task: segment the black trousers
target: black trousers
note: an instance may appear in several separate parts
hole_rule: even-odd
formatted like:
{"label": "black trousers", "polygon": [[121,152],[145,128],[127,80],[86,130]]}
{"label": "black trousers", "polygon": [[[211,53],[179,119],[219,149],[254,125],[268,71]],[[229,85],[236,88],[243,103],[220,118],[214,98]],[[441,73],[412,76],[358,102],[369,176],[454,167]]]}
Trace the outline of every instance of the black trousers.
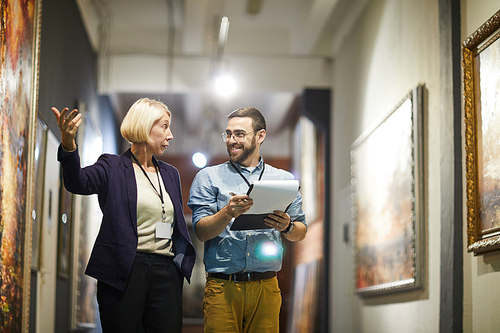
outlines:
{"label": "black trousers", "polygon": [[104,283],[98,281],[97,294],[101,324],[104,333],[113,332],[128,333],[139,333],[142,327],[146,333],[154,332],[177,333],[182,332],[182,296],[183,278],[182,274],[174,263],[172,258],[156,254],[150,254],[137,252],[125,291],[121,291]]}

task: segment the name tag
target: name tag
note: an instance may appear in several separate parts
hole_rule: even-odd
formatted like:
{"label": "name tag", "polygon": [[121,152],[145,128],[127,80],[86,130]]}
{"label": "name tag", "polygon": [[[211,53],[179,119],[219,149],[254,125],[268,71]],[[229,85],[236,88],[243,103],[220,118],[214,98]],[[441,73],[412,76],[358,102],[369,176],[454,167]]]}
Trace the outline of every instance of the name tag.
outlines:
{"label": "name tag", "polygon": [[171,225],[170,223],[160,222],[156,222],[156,238],[167,239],[171,239],[171,233],[172,235],[171,229]]}

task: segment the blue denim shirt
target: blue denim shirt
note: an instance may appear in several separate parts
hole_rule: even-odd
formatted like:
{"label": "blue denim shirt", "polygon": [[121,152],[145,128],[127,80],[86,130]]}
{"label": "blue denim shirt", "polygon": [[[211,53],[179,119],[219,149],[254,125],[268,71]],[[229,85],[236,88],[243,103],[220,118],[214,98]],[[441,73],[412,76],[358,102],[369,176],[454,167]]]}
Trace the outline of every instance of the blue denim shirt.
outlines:
{"label": "blue denim shirt", "polygon": [[[220,235],[206,242],[204,246],[204,262],[206,271],[210,273],[216,272],[230,274],[238,272],[254,272],[277,271],[281,269],[283,250],[280,232],[275,229],[266,229],[239,231],[230,230],[233,220]],[[196,229],[196,224],[201,218],[212,215],[227,205],[231,197],[230,192],[238,194],[246,194],[249,186],[229,162],[205,168],[198,172],[191,185],[188,205],[193,212],[193,228]],[[290,180],[295,178],[290,172],[275,168],[263,162],[262,157],[259,164],[253,171],[236,164],[232,164],[239,168],[244,177],[251,183],[259,178],[263,168],[262,180]],[[299,192],[296,198],[289,207],[287,211],[293,221],[305,223],[305,215],[302,210],[302,198]]]}

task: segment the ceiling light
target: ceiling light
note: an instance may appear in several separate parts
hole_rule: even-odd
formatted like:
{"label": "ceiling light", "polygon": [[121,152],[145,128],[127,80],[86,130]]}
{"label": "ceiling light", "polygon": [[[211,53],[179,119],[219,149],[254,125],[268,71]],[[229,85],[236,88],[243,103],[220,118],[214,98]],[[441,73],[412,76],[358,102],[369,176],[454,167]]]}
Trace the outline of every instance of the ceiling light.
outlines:
{"label": "ceiling light", "polygon": [[227,41],[228,34],[229,28],[229,24],[230,24],[229,20],[225,15],[221,20],[220,28],[219,32],[218,45],[219,47],[224,48],[225,45]]}
{"label": "ceiling light", "polygon": [[219,96],[224,97],[228,97],[232,95],[233,95],[236,90],[236,82],[232,76],[225,74],[227,75],[221,75],[216,77],[214,81],[214,85],[215,91]]}

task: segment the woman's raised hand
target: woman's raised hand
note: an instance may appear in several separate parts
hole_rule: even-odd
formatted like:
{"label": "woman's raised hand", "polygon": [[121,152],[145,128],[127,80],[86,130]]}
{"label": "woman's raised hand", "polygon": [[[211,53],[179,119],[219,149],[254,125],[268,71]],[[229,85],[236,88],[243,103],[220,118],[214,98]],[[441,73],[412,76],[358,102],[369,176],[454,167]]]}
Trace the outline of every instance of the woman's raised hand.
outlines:
{"label": "woman's raised hand", "polygon": [[77,148],[75,140],[76,134],[77,131],[82,122],[82,116],[77,109],[73,109],[70,113],[68,107],[64,108],[61,112],[56,108],[52,106],[52,110],[56,117],[57,122],[61,132],[62,141],[62,145],[65,150],[69,151],[73,151]]}

